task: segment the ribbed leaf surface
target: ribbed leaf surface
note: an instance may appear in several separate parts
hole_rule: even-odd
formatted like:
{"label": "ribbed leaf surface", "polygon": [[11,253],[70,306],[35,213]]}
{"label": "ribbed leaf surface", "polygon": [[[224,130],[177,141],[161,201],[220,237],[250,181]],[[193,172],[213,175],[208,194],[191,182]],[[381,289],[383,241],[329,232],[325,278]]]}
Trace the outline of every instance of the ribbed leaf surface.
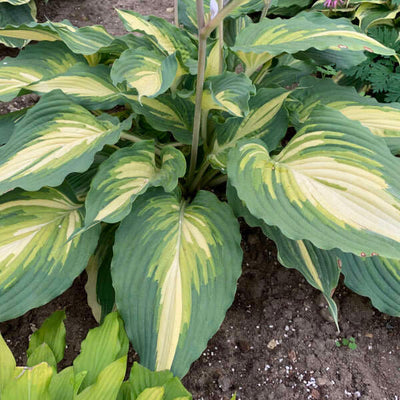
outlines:
{"label": "ribbed leaf surface", "polygon": [[93,161],[95,153],[100,150],[106,144],[115,143],[119,139],[121,128],[116,117],[115,124],[107,120],[96,119],[89,111],[73,102],[60,92],[56,91],[43,96],[37,105],[28,111],[25,117],[18,123],[12,136],[5,146],[0,148],[0,193],[19,187],[29,190],[37,190],[45,185],[54,186],[61,184],[65,177],[72,172],[82,172],[88,169]]}
{"label": "ribbed leaf surface", "polygon": [[0,219],[2,223],[0,227],[0,321],[11,319],[21,315],[32,308],[37,307],[48,302],[68,288],[85,267],[90,256],[94,250],[98,237],[98,230],[94,229],[69,242],[68,240],[72,233],[83,226],[83,218],[81,205],[75,203],[57,189],[45,188],[38,192],[25,192],[17,190],[0,197]]}
{"label": "ribbed leaf surface", "polygon": [[367,51],[385,55],[392,55],[395,53],[393,49],[386,47],[377,41],[360,32],[348,19],[331,19],[320,13],[314,12],[302,12],[294,17],[287,19],[276,18],[274,19],[265,19],[256,24],[249,26],[239,33],[234,46],[232,50],[237,51],[261,53],[267,52],[273,55],[277,55],[285,52],[291,54],[308,49],[312,47],[321,50],[352,51]]}
{"label": "ribbed leaf surface", "polygon": [[303,127],[278,156],[271,158],[264,144],[257,140],[241,143],[231,152],[228,164],[228,175],[239,196],[245,203],[251,213],[269,225],[278,226],[284,235],[295,240],[308,239],[321,249],[339,248],[344,251],[360,255],[378,253],[386,257],[400,258],[400,187],[398,177],[400,173],[400,160],[392,155],[382,139],[376,137],[358,123],[344,118],[338,111],[326,108],[316,108]]}
{"label": "ribbed leaf surface", "polygon": [[175,55],[166,56],[150,50],[140,48],[138,49],[129,49],[122,53],[120,58],[115,61],[112,68],[111,75],[114,84],[122,82],[126,82],[128,88],[136,89],[139,95],[139,100],[142,96],[155,97],[165,92],[173,84],[178,68],[178,62]]}
{"label": "ribbed leaf surface", "polygon": [[83,57],[73,54],[63,43],[50,43],[47,42],[29,46],[25,49],[15,58],[7,57],[0,62],[0,101],[10,101],[19,94],[20,90],[35,82],[53,77],[66,71],[79,61],[84,62]]}
{"label": "ribbed leaf surface", "polygon": [[112,83],[110,77],[110,69],[102,64],[95,67],[91,67],[83,63],[78,63],[64,73],[53,77],[49,79],[42,79],[38,82],[29,85],[27,89],[42,95],[58,89],[73,99],[77,103],[89,109],[109,109],[120,103],[120,92]]}
{"label": "ribbed leaf surface", "polygon": [[184,376],[190,365],[203,351],[209,338],[216,332],[233,300],[237,280],[240,274],[242,256],[238,223],[228,205],[220,202],[215,195],[209,192],[199,192],[190,204],[175,194],[168,194],[159,189],[153,189],[136,200],[131,214],[123,220],[116,234],[112,272],[117,305],[124,319],[128,335],[140,356],[142,364],[151,369],[159,370],[170,369],[178,376]]}
{"label": "ribbed leaf surface", "polygon": [[135,144],[131,147],[121,149],[116,152],[100,166],[99,171],[92,182],[90,190],[86,199],[86,225],[90,226],[93,222],[100,221],[115,223],[120,221],[129,214],[132,204],[138,196],[153,186],[163,186],[167,192],[174,190],[178,183],[178,179],[184,175],[186,168],[186,162],[182,152],[172,147],[164,147],[161,156],[161,165],[159,169],[156,164],[154,142],[150,141],[144,141]]}

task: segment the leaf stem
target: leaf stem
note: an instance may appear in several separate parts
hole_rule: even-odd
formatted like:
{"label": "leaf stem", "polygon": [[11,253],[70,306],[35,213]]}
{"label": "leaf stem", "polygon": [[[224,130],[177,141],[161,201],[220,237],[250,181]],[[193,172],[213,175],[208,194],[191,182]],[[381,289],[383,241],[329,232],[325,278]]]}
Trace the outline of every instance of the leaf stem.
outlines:
{"label": "leaf stem", "polygon": [[[223,74],[224,50],[224,21],[222,18],[221,20],[218,27],[218,36],[219,56],[219,74]],[[221,10],[223,9],[223,0],[218,0],[218,9]]]}
{"label": "leaf stem", "polygon": [[195,109],[193,125],[192,145],[189,171],[188,176],[188,180],[190,183],[193,179],[196,168],[198,151],[200,132],[202,110],[203,90],[205,75],[206,53],[206,49],[207,37],[203,37],[199,34],[204,27],[204,13],[203,0],[196,0],[197,14],[197,18],[199,30],[198,60],[197,79],[196,88]]}
{"label": "leaf stem", "polygon": [[249,0],[232,0],[232,1],[219,11],[217,15],[204,26],[200,31],[200,37],[207,38],[220,24],[234,9]]}
{"label": "leaf stem", "polygon": [[207,128],[208,119],[208,115],[209,111],[207,110],[202,110],[201,123],[201,136],[205,147],[207,150],[208,145]]}
{"label": "leaf stem", "polygon": [[260,20],[264,19],[267,15],[271,2],[271,0],[264,0],[265,5],[262,11],[261,18],[260,16]]}
{"label": "leaf stem", "polygon": [[143,141],[143,139],[135,135],[126,133],[127,132],[122,132],[120,138],[123,139],[128,140],[135,143],[138,142]]}
{"label": "leaf stem", "polygon": [[197,189],[201,180],[209,166],[210,165],[208,161],[206,160],[205,160],[200,167],[196,177],[195,178],[192,182],[189,189],[189,192],[192,193]]}
{"label": "leaf stem", "polygon": [[177,27],[179,27],[179,0],[174,0],[174,22]]}
{"label": "leaf stem", "polygon": [[226,182],[228,178],[228,176],[226,175],[220,175],[213,179],[208,182],[208,186],[213,187],[214,187]]}

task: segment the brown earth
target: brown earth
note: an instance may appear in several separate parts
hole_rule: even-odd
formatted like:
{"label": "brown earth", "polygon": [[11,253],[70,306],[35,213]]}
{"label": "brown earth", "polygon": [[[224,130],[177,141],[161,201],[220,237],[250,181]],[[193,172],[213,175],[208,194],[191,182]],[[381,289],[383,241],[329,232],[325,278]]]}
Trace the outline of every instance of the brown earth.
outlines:
{"label": "brown earth", "polygon": [[[340,284],[335,296],[339,306],[341,333],[337,333],[318,292],[307,284],[298,272],[284,268],[277,263],[275,245],[263,236],[261,231],[242,225],[244,255],[243,274],[239,281],[236,299],[219,331],[211,341],[200,359],[194,363],[184,382],[196,400],[227,400],[236,391],[240,400],[257,400],[326,399],[399,400],[400,394],[400,320],[380,313],[372,308],[369,300],[352,293]],[[85,275],[76,280],[72,288],[46,306],[34,310],[15,320],[0,324],[0,330],[14,352],[19,363],[23,365],[29,336],[55,309],[66,309],[67,347],[65,360],[61,367],[68,366],[79,351],[80,343],[89,329],[96,325],[86,302],[84,288]],[[134,0],[101,2],[94,0],[77,1],[51,0],[46,7],[40,3],[39,15],[56,21],[67,18],[76,25],[103,24],[112,34],[123,34],[123,28],[113,9],[118,8],[132,9],[145,14],[154,14],[172,19],[171,1]],[[345,346],[338,347],[334,344],[337,338],[355,337],[357,349],[351,350]],[[0,112],[20,107],[33,99],[28,99],[10,104],[0,104]],[[136,355],[131,351],[131,361]]]}

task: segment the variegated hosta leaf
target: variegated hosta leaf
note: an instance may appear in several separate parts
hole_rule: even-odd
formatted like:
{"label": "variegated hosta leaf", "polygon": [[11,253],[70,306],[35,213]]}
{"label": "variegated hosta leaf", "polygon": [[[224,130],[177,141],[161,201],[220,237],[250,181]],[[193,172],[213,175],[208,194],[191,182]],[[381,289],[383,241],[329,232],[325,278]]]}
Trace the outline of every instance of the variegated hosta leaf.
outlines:
{"label": "variegated hosta leaf", "polygon": [[154,141],[143,141],[117,151],[106,161],[100,166],[99,170],[92,183],[91,188],[86,199],[86,227],[100,221],[111,223],[119,222],[129,214],[133,203],[137,197],[153,186],[161,186],[168,192],[175,190],[179,178],[185,174],[186,168],[186,160],[181,152],[173,147],[164,147],[161,153],[161,164],[160,169],[156,164]]}
{"label": "variegated hosta leaf", "polygon": [[274,241],[278,249],[278,259],[281,264],[287,268],[292,268],[298,270],[311,285],[322,292],[327,302],[329,310],[338,328],[338,312],[336,304],[332,297],[333,293],[337,286],[340,274],[340,267],[339,258],[334,252],[319,249],[310,242],[306,240],[292,240],[284,236],[277,227],[268,226],[261,220],[254,217],[238,197],[235,189],[228,181],[227,190],[227,194],[228,200],[236,216],[245,218],[247,224],[253,227],[260,227],[265,235],[269,238]]}
{"label": "variegated hosta leaf", "polygon": [[97,119],[85,109],[69,100],[66,96],[59,91],[55,91],[43,96],[37,105],[28,111],[23,120],[18,123],[12,136],[5,146],[0,147],[0,193],[4,193],[17,187],[21,187],[27,190],[37,190],[45,185],[54,186],[61,184],[65,177],[72,172],[82,172],[89,168],[94,158],[95,153],[105,145],[115,143],[119,139],[121,128],[116,117],[116,124],[106,120]]}
{"label": "variegated hosta leaf", "polygon": [[328,305],[329,311],[333,318],[338,329],[339,329],[338,320],[338,313],[337,306],[332,296],[337,286],[340,274],[340,270],[338,264],[338,257],[332,252],[320,249],[313,245],[310,241],[304,240],[292,240],[284,236],[277,227],[269,227],[264,224],[262,227],[264,233],[277,244],[278,252],[278,259],[281,264],[286,267],[298,270],[313,287],[321,291]]}
{"label": "variegated hosta leaf", "polygon": [[[9,3],[5,2],[0,2],[0,29],[8,25],[16,25],[27,24],[35,21],[36,12],[33,12],[32,3],[19,5],[18,7]],[[26,45],[28,41],[15,38],[0,38],[0,44],[4,44],[8,47],[22,47]]]}
{"label": "variegated hosta leaf", "polygon": [[124,95],[131,105],[133,109],[137,114],[141,114],[145,116],[147,122],[155,129],[162,131],[168,131],[172,133],[176,139],[185,144],[191,144],[192,138],[192,128],[194,112],[194,103],[178,97],[174,98],[167,94],[154,98],[149,98],[143,97],[140,102],[138,96],[125,94]]}
{"label": "variegated hosta leaf", "polygon": [[29,46],[25,49],[15,58],[7,57],[0,62],[0,101],[10,101],[19,94],[20,90],[33,83],[44,79],[48,79],[66,71],[79,61],[84,62],[84,58],[74,54],[62,43],[50,43],[46,42]]}
{"label": "variegated hosta leaf", "polygon": [[139,32],[150,36],[154,44],[169,55],[173,54],[179,51],[184,62],[191,56],[195,56],[196,52],[196,47],[186,33],[164,19],[153,16],[143,16],[136,12],[125,10],[117,10],[119,16],[124,24],[125,28],[129,31]]}
{"label": "variegated hosta leaf", "polygon": [[[220,64],[219,66],[220,60],[220,52],[219,43],[216,39],[208,48],[208,52],[206,60],[205,79],[209,78],[209,77],[218,75],[220,74],[219,70]],[[224,63],[224,60],[221,61]]]}
{"label": "variegated hosta leaf", "polygon": [[237,51],[261,53],[267,52],[273,55],[277,55],[284,52],[289,53],[295,53],[299,51],[307,50],[311,47],[321,50],[352,51],[367,51],[385,55],[394,55],[394,50],[386,47],[377,41],[358,31],[356,27],[347,19],[330,19],[322,14],[315,12],[303,12],[292,18],[288,19],[266,19],[244,29],[238,36],[233,50]]}
{"label": "variegated hosta leaf", "polygon": [[227,309],[233,301],[237,280],[240,274],[242,256],[238,223],[228,205],[220,202],[213,193],[201,191],[190,204],[176,194],[169,194],[160,189],[153,189],[137,199],[129,216],[123,220],[116,234],[112,272],[118,309],[123,317],[128,335],[139,354],[143,365],[154,370],[170,369],[178,377],[184,376],[192,362],[199,357],[209,339],[219,327]]}
{"label": "variegated hosta leaf", "polygon": [[210,161],[214,167],[225,170],[227,163],[228,151],[240,140],[244,138],[260,138],[265,141],[270,152],[275,149],[285,134],[288,126],[287,114],[286,110],[282,109],[283,104],[290,92],[280,88],[264,88],[257,91],[256,95],[250,99],[249,104],[250,111],[245,118],[238,117],[227,119],[223,124],[217,125],[215,132],[216,140],[212,151],[209,157]]}
{"label": "variegated hosta leaf", "polygon": [[98,25],[77,28],[71,25],[68,21],[54,23],[50,22],[38,23],[33,22],[21,24],[19,26],[13,25],[9,25],[5,26],[0,29],[0,42],[11,47],[12,39],[21,39],[22,43],[32,40],[39,41],[55,41],[62,40],[74,53],[88,55],[96,53],[100,48],[108,46],[114,39],[102,26]]}
{"label": "variegated hosta leaf", "polygon": [[390,24],[394,25],[394,21],[396,17],[400,10],[400,7],[398,6],[393,9],[389,8],[387,5],[383,5],[367,3],[362,3],[357,9],[354,14],[354,17],[358,19],[359,23],[361,29],[366,32],[370,28],[377,25]]}
{"label": "variegated hosta leaf", "polygon": [[246,75],[229,72],[226,72],[218,76],[209,77],[205,83],[205,84],[208,89],[204,90],[202,107],[207,110],[218,109],[229,112],[233,115],[240,117],[246,115],[249,111],[248,101],[251,95],[255,94],[256,90],[250,79]]}
{"label": "variegated hosta leaf", "polygon": [[[198,32],[197,21],[196,2],[195,0],[178,0],[179,23],[196,35]],[[210,19],[210,0],[203,0],[205,22],[207,23]]]}
{"label": "variegated hosta leaf", "polygon": [[136,89],[139,95],[139,102],[142,96],[155,97],[169,89],[173,83],[178,70],[178,62],[174,53],[168,56],[146,49],[141,48],[137,49],[129,49],[122,53],[121,57],[115,61],[111,71],[111,77],[115,85],[126,81],[128,88]]}
{"label": "variegated hosta leaf", "polygon": [[351,289],[359,294],[370,298],[374,306],[382,312],[395,316],[400,316],[400,260],[381,257],[377,255],[372,257],[360,257],[347,253],[337,252],[341,262],[342,272],[345,277],[345,284]]}
{"label": "variegated hosta leaf", "polygon": [[346,87],[337,85],[330,79],[322,80],[315,78],[308,77],[300,80],[300,87],[305,89],[295,91],[294,95],[299,102],[294,103],[294,112],[298,114],[294,117],[301,121],[305,121],[312,109],[320,104],[324,104],[330,107],[338,110],[346,117],[352,120],[358,121],[364,126],[368,128],[373,134],[384,138],[391,151],[395,154],[400,154],[400,104],[396,103],[379,103],[374,99],[360,96],[353,87]]}
{"label": "variegated hosta leaf", "polygon": [[29,3],[31,1],[29,0],[0,0],[0,3],[8,3],[15,6]]}
{"label": "variegated hosta leaf", "polygon": [[359,255],[377,253],[387,257],[400,258],[400,186],[398,178],[400,171],[400,160],[392,155],[383,140],[373,135],[359,123],[345,118],[338,111],[325,107],[315,108],[303,127],[278,156],[272,158],[263,143],[258,140],[241,143],[231,151],[228,166],[228,175],[239,196],[245,203],[251,213],[269,225],[278,226],[284,235],[295,240],[308,239],[321,249],[339,248],[346,252],[351,252]]}
{"label": "variegated hosta leaf", "polygon": [[8,320],[19,316],[31,309],[46,303],[66,290],[72,283],[73,279],[82,272],[96,245],[99,230],[95,229],[71,241],[67,241],[73,232],[83,226],[83,218],[81,205],[75,203],[57,189],[45,188],[38,192],[25,192],[17,190],[0,197],[0,218],[2,222],[0,229],[0,321]]}
{"label": "variegated hosta leaf", "polygon": [[8,142],[9,138],[11,137],[15,127],[16,123],[23,118],[27,110],[28,109],[24,109],[6,114],[0,115],[0,146]]}
{"label": "variegated hosta leaf", "polygon": [[27,89],[35,92],[41,95],[48,93],[54,90],[59,89],[78,103],[89,109],[108,109],[112,108],[120,102],[120,92],[112,83],[110,77],[110,69],[103,65],[92,67],[82,63],[78,63],[64,73],[60,74],[49,79],[43,79],[26,87]]}
{"label": "variegated hosta leaf", "polygon": [[46,363],[42,363],[32,368],[26,367],[16,367],[13,378],[5,388],[2,394],[1,400],[14,400],[18,399],[25,400],[50,400],[48,389],[53,373],[53,368]]}

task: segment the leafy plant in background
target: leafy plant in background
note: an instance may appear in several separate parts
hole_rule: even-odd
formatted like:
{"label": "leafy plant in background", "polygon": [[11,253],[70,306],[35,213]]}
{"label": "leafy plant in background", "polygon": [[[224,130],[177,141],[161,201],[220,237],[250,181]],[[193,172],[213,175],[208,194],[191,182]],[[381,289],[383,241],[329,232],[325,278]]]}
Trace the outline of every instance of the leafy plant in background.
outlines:
{"label": "leafy plant in background", "polygon": [[86,338],[82,343],[81,352],[74,360],[73,365],[57,372],[57,364],[64,358],[66,331],[63,321],[65,317],[64,311],[57,311],[44,322],[40,329],[35,332],[31,337],[27,354],[27,367],[18,367],[12,353],[0,334],[0,400],[145,400],[189,400],[193,398],[179,380],[170,371],[152,372],[135,362],[127,381],[123,382],[126,373],[128,348],[129,342],[123,327],[122,321],[116,312],[109,314],[100,327],[90,330]]}
{"label": "leafy plant in background", "polygon": [[[332,296],[342,272],[347,285],[358,293],[369,296],[377,309],[399,316],[400,166],[400,111],[398,103],[384,104],[359,94],[354,88],[339,86],[330,79],[317,79],[316,70],[333,62],[340,70],[358,65],[367,59],[365,52],[394,57],[396,51],[363,33],[346,18],[330,19],[318,10],[303,11],[288,19],[266,17],[274,6],[277,14],[291,7],[272,3],[270,9],[261,1],[235,0],[223,7],[185,0],[179,3],[181,29],[157,17],[144,17],[132,11],[117,11],[128,31],[137,33],[114,38],[101,27],[74,28],[67,22],[7,26],[0,30],[0,41],[33,39],[40,43],[27,46],[16,58],[6,58],[0,66],[0,98],[5,102],[30,91],[42,97],[34,107],[0,117],[0,214],[0,320],[11,319],[50,300],[65,290],[87,265],[89,302],[100,321],[116,305],[124,321],[127,334],[145,367],[155,370],[169,369],[182,378],[220,325],[234,297],[242,260],[239,225],[234,215],[241,216],[252,226],[260,226],[265,234],[277,243],[281,264],[299,270],[311,284],[323,293],[337,324],[337,308]],[[223,200],[226,180],[228,203]]]}
{"label": "leafy plant in background", "polygon": [[[321,1],[317,1],[313,7],[331,16],[344,15],[359,25],[361,30],[384,45],[394,49],[396,54],[389,56],[385,56],[374,54],[370,52],[366,53],[367,59],[357,65],[350,68],[345,68],[338,73],[330,71],[335,77],[335,79],[340,85],[352,86],[356,87],[358,91],[362,91],[374,95],[379,101],[396,102],[400,100],[399,62],[398,52],[400,51],[399,30],[398,28],[400,19],[398,17],[400,10],[398,1],[386,2],[377,1],[359,2],[351,2],[343,3],[335,9],[324,9]],[[334,60],[328,60],[332,62],[328,67],[335,67]]]}

